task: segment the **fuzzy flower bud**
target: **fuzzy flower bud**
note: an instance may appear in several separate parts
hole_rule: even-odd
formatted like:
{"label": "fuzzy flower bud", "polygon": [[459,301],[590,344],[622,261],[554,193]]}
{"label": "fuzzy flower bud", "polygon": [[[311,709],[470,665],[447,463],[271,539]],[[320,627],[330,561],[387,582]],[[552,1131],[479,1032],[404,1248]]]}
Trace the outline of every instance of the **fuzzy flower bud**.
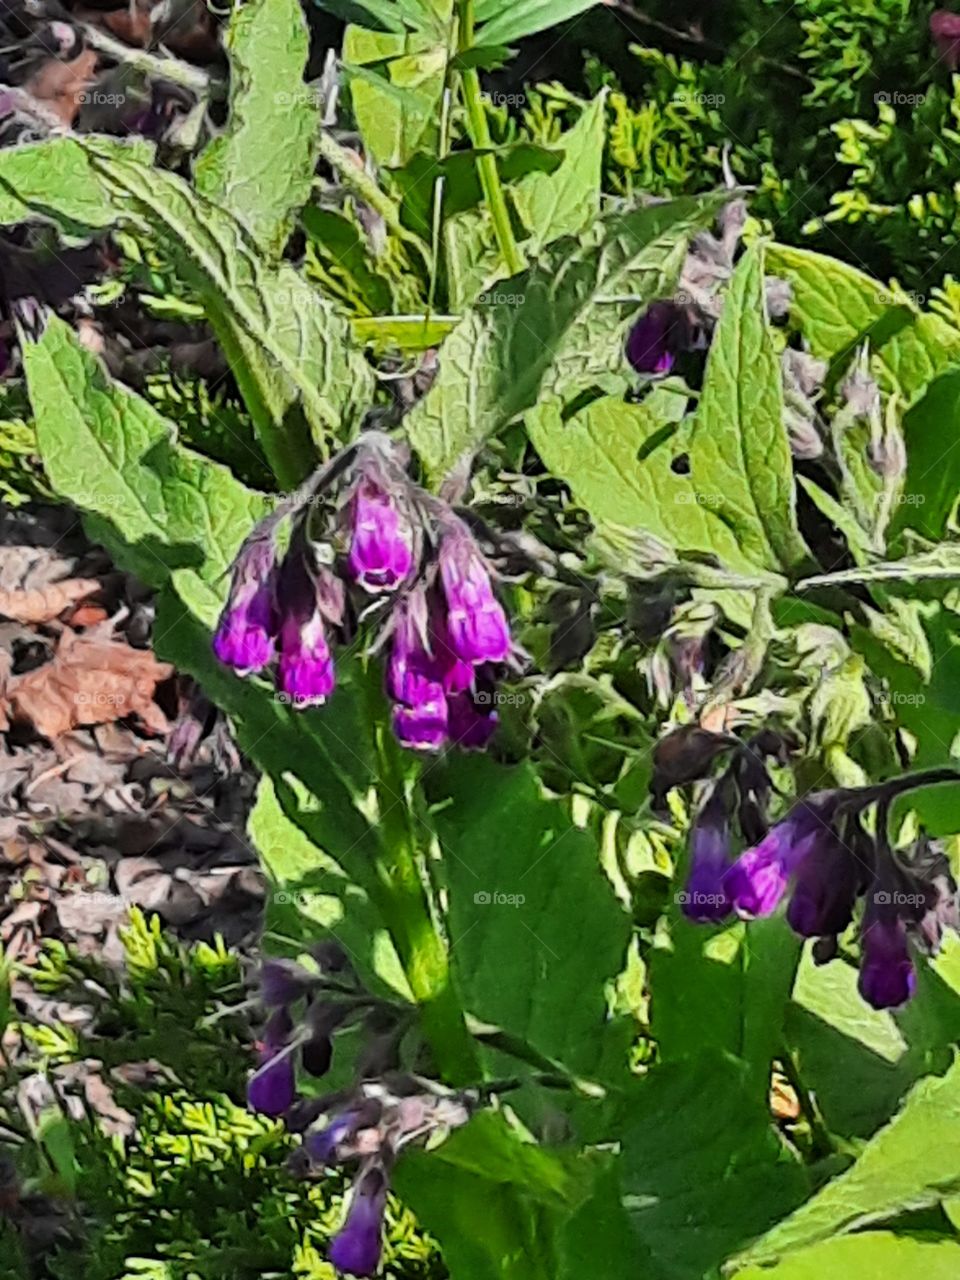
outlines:
{"label": "fuzzy flower bud", "polygon": [[440,572],[447,609],[446,625],[451,648],[457,657],[468,663],[503,662],[509,657],[512,647],[509,625],[503,608],[494,596],[489,572],[482,555],[469,531],[459,522],[448,524],[442,537],[439,553]]}
{"label": "fuzzy flower bud", "polygon": [[386,487],[369,475],[364,475],[359,482],[351,500],[352,516],[352,534],[348,563],[349,572],[356,582],[369,593],[394,591],[412,572],[414,560],[411,531],[402,517],[395,500]]}
{"label": "fuzzy flower bud", "polygon": [[278,626],[276,604],[276,549],[272,539],[255,533],[242,547],[234,564],[228,601],[222,613],[213,641],[213,650],[219,661],[243,675],[261,671],[270,663],[274,655],[274,637]]}
{"label": "fuzzy flower bud", "polygon": [[329,1251],[329,1260],[338,1271],[358,1277],[372,1277],[379,1266],[382,1247],[382,1228],[387,1196],[386,1176],[379,1165],[371,1165],[361,1173],[354,1187],[346,1221],[332,1242]]}

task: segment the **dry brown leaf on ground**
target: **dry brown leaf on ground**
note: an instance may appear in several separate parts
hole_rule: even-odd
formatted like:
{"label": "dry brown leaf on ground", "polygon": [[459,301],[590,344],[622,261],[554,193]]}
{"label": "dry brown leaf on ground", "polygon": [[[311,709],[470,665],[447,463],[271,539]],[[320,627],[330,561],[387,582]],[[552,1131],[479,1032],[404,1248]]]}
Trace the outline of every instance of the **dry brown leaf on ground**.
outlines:
{"label": "dry brown leaf on ground", "polygon": [[123,641],[67,631],[61,637],[52,661],[7,683],[6,706],[11,718],[31,722],[39,734],[52,739],[80,726],[104,723],[136,715],[150,732],[162,734],[169,730],[167,718],[154,700],[155,687],[173,674],[172,665],[158,662],[151,651],[132,648]]}
{"label": "dry brown leaf on ground", "polygon": [[99,56],[92,50],[86,49],[75,58],[65,62],[57,58],[52,58],[41,66],[26,83],[24,87],[28,93],[56,115],[64,125],[72,125],[79,111],[82,96],[93,82]]}
{"label": "dry brown leaf on ground", "polygon": [[100,589],[100,581],[93,579],[78,578],[48,585],[42,588],[21,590],[0,590],[0,616],[25,624],[40,624],[53,621],[70,608]]}

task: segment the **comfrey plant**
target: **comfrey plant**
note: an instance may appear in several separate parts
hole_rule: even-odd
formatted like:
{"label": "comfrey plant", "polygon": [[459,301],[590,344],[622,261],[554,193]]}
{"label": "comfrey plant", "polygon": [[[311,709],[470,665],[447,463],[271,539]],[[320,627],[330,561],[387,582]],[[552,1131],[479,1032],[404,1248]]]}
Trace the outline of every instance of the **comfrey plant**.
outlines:
{"label": "comfrey plant", "polygon": [[[383,434],[367,431],[356,444],[347,447],[251,532],[235,560],[229,596],[212,643],[217,658],[241,675],[258,674],[274,663],[277,691],[297,710],[324,703],[335,687],[334,648],[370,619],[376,620],[371,649],[389,648],[386,685],[393,704],[393,728],[400,743],[417,750],[438,750],[451,742],[465,748],[483,748],[498,725],[489,694],[500,675],[519,660],[504,609],[493,589],[493,571],[469,527],[448,503],[413,483],[402,464],[398,448]],[[317,535],[314,517],[316,506],[324,503],[331,520]],[[285,551],[280,548],[279,531],[285,521],[293,525]]]}
{"label": "comfrey plant", "polygon": [[[818,964],[837,956],[840,937],[853,922],[859,902],[860,994],[876,1010],[902,1006],[916,992],[913,946],[932,956],[939,950],[944,926],[959,929],[957,886],[945,854],[924,837],[907,853],[891,849],[887,827],[891,802],[898,796],[938,781],[952,781],[957,775],[948,770],[917,774],[876,786],[841,788],[815,793],[797,801],[782,819],[767,829],[766,810],[772,787],[756,742],[733,747],[733,760],[709,786],[691,825],[689,873],[680,908],[692,921],[718,923],[734,912],[747,920],[771,915],[787,897],[786,921],[799,937],[816,939],[813,955]],[[749,847],[735,857],[733,853],[736,832]],[[875,807],[872,833],[866,811]]]}

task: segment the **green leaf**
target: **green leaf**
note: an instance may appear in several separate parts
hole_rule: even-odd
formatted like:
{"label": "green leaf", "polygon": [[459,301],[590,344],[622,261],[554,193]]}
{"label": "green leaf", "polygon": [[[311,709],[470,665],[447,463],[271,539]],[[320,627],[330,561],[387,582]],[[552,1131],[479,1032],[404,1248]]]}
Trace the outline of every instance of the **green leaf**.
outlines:
{"label": "green leaf", "polygon": [[770,1124],[767,1097],[758,1093],[752,1072],[741,1062],[716,1052],[704,1052],[701,1056],[653,1068],[635,1090],[621,1139],[625,1201],[637,1235],[653,1254],[651,1265],[642,1273],[651,1280],[696,1280],[711,1274],[733,1250],[772,1223],[804,1197],[808,1181],[805,1172],[786,1152]]}
{"label": "green leaf", "polygon": [[479,27],[477,42],[485,45],[511,43],[578,16],[594,6],[599,0],[480,0],[475,11]]}
{"label": "green leaf", "polygon": [[658,1045],[660,1062],[675,1061],[697,1055],[698,1050],[716,1049],[740,1057],[756,1075],[761,1097],[767,1096],[771,1064],[780,1043],[783,1019],[800,949],[786,922],[780,918],[716,928],[690,923],[675,905],[670,914],[669,926],[649,955],[651,1032]]}
{"label": "green leaf", "polygon": [[893,523],[893,533],[910,527],[933,541],[946,536],[960,497],[960,450],[956,446],[956,437],[960,424],[960,373],[954,372],[934,379],[924,395],[904,417],[903,429],[908,461],[903,493]]}
{"label": "green leaf", "polygon": [[225,351],[260,436],[264,449],[283,487],[294,487],[310,470],[315,457],[301,419],[303,413],[317,443],[344,439],[344,428],[372,396],[372,370],[351,345],[348,324],[289,264],[266,268],[237,219],[195,193],[176,175],[95,151],[94,166],[114,192],[125,197],[127,217],[142,219],[186,280],[200,294],[217,337]]}
{"label": "green leaf", "polygon": [[[485,1023],[499,1027],[576,1074],[590,1074],[601,1062],[607,1007],[604,985],[622,969],[630,923],[600,867],[594,836],[574,826],[563,803],[546,798],[531,765],[504,767],[485,757],[455,759],[431,773],[430,795],[435,804],[435,825],[444,857],[453,968],[466,1010]],[[575,935],[592,939],[588,952],[571,944]]]}
{"label": "green leaf", "polygon": [[245,488],[225,467],[176,444],[173,426],[146,401],[119,384],[111,383],[100,361],[80,344],[67,324],[52,316],[40,340],[23,342],[24,369],[36,421],[37,440],[47,476],[58,495],[95,518],[95,532],[121,563],[156,588],[173,576],[196,598],[207,621],[214,621],[232,558],[255,521],[265,513],[268,499]]}
{"label": "green leaf", "polygon": [[[123,205],[107,187],[93,166],[87,148],[75,137],[61,136],[41,142],[8,148],[0,152],[0,224],[10,225],[37,218],[55,223],[63,232],[88,238],[90,230],[105,228],[114,224],[122,213]],[[99,144],[104,154],[134,160],[148,168],[155,149],[143,140],[123,141],[100,139]]]}
{"label": "green leaf", "polygon": [[887,1232],[865,1232],[852,1237],[828,1241],[797,1253],[771,1269],[766,1267],[752,1267],[736,1272],[738,1280],[852,1280],[867,1276],[872,1280],[903,1280],[919,1276],[926,1280],[953,1280],[960,1271],[960,1244],[951,1240],[926,1241]]}
{"label": "green leaf", "polygon": [[575,501],[589,513],[598,527],[610,522],[650,534],[677,551],[715,555],[726,569],[749,571],[755,567],[713,506],[699,500],[691,476],[674,471],[675,460],[687,452],[688,431],[677,429],[670,402],[676,402],[681,413],[687,401],[686,395],[661,388],[639,405],[615,396],[601,397],[565,420],[560,404],[550,399],[527,414],[526,423],[530,439],[550,473],[568,484]]}
{"label": "green leaf", "polygon": [[601,173],[605,134],[605,93],[599,93],[583,112],[575,125],[559,137],[557,145],[563,148],[563,161],[553,173],[533,172],[512,187],[511,194],[519,215],[531,236],[524,243],[524,251],[534,255],[545,245],[562,236],[576,235],[599,217]]}
{"label": "green leaf", "polygon": [[[412,1206],[419,1220],[439,1239],[452,1280],[575,1280],[577,1273],[564,1266],[564,1255],[577,1240],[570,1229],[578,1211],[601,1212],[612,1228],[614,1247],[627,1241],[625,1225],[615,1193],[595,1200],[591,1193],[609,1186],[609,1159],[590,1154],[577,1157],[555,1153],[524,1140],[500,1114],[481,1113],[432,1152],[407,1151],[396,1168],[394,1180],[400,1195]],[[628,1280],[630,1255],[617,1256],[597,1240],[590,1262],[610,1258],[611,1268],[601,1271],[610,1280]]]}
{"label": "green leaf", "polygon": [[960,1062],[941,1079],[924,1079],[913,1088],[899,1114],[868,1143],[853,1166],[827,1184],[792,1215],[772,1229],[743,1255],[744,1262],[771,1262],[792,1251],[843,1232],[852,1231],[907,1211],[929,1206],[960,1188]]}
{"label": "green leaf", "polygon": [[926,580],[960,580],[960,543],[944,543],[939,547],[894,561],[882,561],[856,568],[818,575],[804,579],[795,585],[797,591],[819,586],[852,583],[889,581],[911,583]]}
{"label": "green leaf", "polygon": [[732,278],[711,347],[690,449],[691,474],[696,492],[734,532],[743,551],[755,566],[771,570],[795,566],[809,556],[796,524],[793,472],[789,443],[783,423],[783,398],[780,362],[771,339],[765,313],[763,248],[757,245],[746,252]]}
{"label": "green leaf", "polygon": [[[561,240],[544,253],[542,260],[518,276],[500,283],[486,302],[466,315],[443,344],[439,375],[430,392],[405,419],[408,434],[433,480],[438,483],[455,464],[530,408],[545,390],[554,393],[590,372],[620,367],[623,353],[614,342],[607,351],[601,345],[598,365],[590,364],[590,353],[598,351],[591,325],[598,299],[620,294],[627,279],[639,295],[632,307],[671,288],[682,262],[687,236],[707,221],[728,195],[721,193],[712,196],[664,203],[601,222],[599,242],[579,244]],[[618,312],[622,323],[629,312]]]}
{"label": "green leaf", "polygon": [[278,258],[293,228],[293,215],[308,201],[313,181],[319,113],[316,95],[302,82],[308,54],[308,31],[299,0],[257,0],[234,8],[226,38],[231,67],[230,112],[226,131],[208,145],[194,168],[197,191],[237,216],[266,255]]}
{"label": "green leaf", "polygon": [[366,147],[379,166],[399,167],[408,163],[420,148],[434,152],[439,126],[440,105],[446,82],[448,47],[431,33],[379,33],[350,25],[344,36],[343,54],[350,87],[352,107]]}

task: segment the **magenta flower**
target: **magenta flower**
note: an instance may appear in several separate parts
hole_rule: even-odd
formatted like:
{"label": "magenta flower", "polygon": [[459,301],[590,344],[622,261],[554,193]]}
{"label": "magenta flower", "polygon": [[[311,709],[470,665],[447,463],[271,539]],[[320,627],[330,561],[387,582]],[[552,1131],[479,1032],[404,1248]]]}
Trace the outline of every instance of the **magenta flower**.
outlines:
{"label": "magenta flower", "polygon": [[298,707],[322,704],[335,688],[335,673],[331,650],[327,638],[326,625],[331,609],[325,598],[321,576],[325,571],[312,572],[304,547],[297,543],[292,545],[282,565],[278,592],[283,615],[279,635],[280,652],[277,673],[278,690]]}
{"label": "magenta flower", "polygon": [[[482,750],[487,745],[496,730],[499,720],[498,714],[492,707],[490,693],[477,695],[475,699],[467,690],[448,695],[447,699],[450,739],[462,749]],[[488,699],[487,703],[480,702],[483,697]]]}
{"label": "magenta flower", "polygon": [[328,1256],[330,1261],[338,1271],[358,1277],[370,1277],[375,1274],[380,1262],[382,1228],[387,1196],[386,1179],[380,1167],[372,1166],[362,1173],[355,1184],[346,1221],[331,1243]]}
{"label": "magenta flower", "polygon": [[728,870],[724,879],[724,886],[736,911],[741,915],[753,917],[767,916],[774,911],[785,893],[790,879],[810,852],[830,831],[818,807],[808,802],[801,802],[755,846],[746,850]]}
{"label": "magenta flower", "polygon": [[447,607],[446,626],[450,645],[456,656],[466,663],[503,662],[510,656],[512,641],[505,612],[494,595],[488,570],[483,557],[472,536],[460,522],[450,522],[444,531],[439,550],[440,573]]}
{"label": "magenta flower", "polygon": [[272,661],[274,654],[274,640],[278,624],[276,602],[276,550],[272,538],[255,535],[244,544],[234,564],[229,595],[213,639],[213,650],[219,661],[243,675],[261,671]]}
{"label": "magenta flower", "polygon": [[428,646],[428,612],[423,589],[416,589],[397,605],[392,644],[387,676],[388,691],[397,704],[393,711],[393,727],[398,740],[404,745],[416,750],[437,750],[446,743],[448,728],[448,710],[441,662]]}
{"label": "magenta flower", "polygon": [[352,534],[348,563],[349,572],[356,582],[368,592],[375,593],[395,590],[410,574],[415,563],[410,528],[402,518],[392,494],[367,475],[359,482],[352,499]]}

